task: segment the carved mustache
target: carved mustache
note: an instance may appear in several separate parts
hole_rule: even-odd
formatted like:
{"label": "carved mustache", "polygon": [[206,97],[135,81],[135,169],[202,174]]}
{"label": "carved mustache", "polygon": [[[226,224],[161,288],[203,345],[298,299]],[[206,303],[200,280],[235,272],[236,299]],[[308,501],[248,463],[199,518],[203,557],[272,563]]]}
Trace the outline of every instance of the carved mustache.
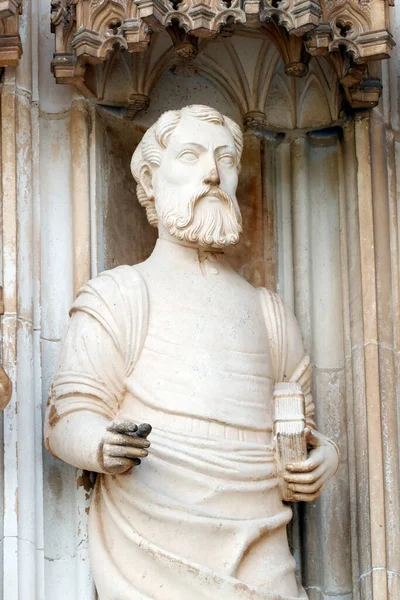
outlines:
{"label": "carved mustache", "polygon": [[239,217],[238,213],[231,196],[218,187],[210,185],[205,185],[190,199],[189,206],[189,211],[187,217],[182,217],[177,219],[176,225],[179,229],[187,226],[193,221],[194,215],[194,209],[196,204],[203,198],[211,195],[216,197],[223,203],[227,205],[231,210],[233,210],[237,217]]}
{"label": "carved mustache", "polygon": [[208,196],[212,196],[216,197],[223,202],[226,202],[228,205],[232,203],[232,200],[230,196],[225,192],[218,187],[216,186],[205,186],[202,191],[202,192],[201,196],[197,198],[195,204],[201,199],[204,197]]}

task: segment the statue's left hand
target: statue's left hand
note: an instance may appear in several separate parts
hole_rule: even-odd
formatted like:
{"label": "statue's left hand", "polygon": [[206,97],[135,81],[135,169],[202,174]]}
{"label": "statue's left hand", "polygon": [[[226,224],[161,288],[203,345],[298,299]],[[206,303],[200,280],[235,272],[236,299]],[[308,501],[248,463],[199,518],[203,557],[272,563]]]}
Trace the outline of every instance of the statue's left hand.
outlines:
{"label": "statue's left hand", "polygon": [[0,365],[0,410],[4,410],[9,403],[11,399],[12,393],[12,383],[2,367]]}
{"label": "statue's left hand", "polygon": [[306,432],[307,445],[312,447],[307,460],[301,462],[289,464],[286,468],[285,481],[289,484],[289,488],[294,492],[293,501],[311,502],[317,499],[321,493],[325,484],[337,471],[339,460],[339,454],[335,445],[326,437],[322,434],[307,427]]}

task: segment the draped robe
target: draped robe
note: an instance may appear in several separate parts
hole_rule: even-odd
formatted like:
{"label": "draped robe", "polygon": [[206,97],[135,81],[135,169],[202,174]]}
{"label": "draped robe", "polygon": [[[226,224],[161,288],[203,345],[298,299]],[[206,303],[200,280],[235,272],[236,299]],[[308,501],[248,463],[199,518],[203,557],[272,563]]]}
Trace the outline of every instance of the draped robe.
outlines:
{"label": "draped robe", "polygon": [[[284,505],[279,495],[273,449],[271,407],[274,380],[289,378],[304,356],[296,320],[275,296],[268,313],[263,306],[266,292],[256,290],[230,268],[222,253],[203,252],[159,240],[151,259],[135,267],[125,266],[106,272],[83,287],[71,311],[72,319],[52,388],[47,428],[78,411],[95,414],[107,421],[124,418],[152,424],[150,455],[140,465],[121,475],[99,474],[90,507],[89,540],[93,573],[100,600],[184,600],[295,599],[306,598],[305,592],[295,581],[295,562],[287,546],[286,527],[292,516],[290,506]],[[313,407],[307,382],[307,417],[312,418]],[[280,346],[273,339],[271,320],[276,322],[275,334],[281,334]],[[278,378],[275,365],[284,356],[281,373]],[[51,438],[48,434],[48,446],[51,451]]]}

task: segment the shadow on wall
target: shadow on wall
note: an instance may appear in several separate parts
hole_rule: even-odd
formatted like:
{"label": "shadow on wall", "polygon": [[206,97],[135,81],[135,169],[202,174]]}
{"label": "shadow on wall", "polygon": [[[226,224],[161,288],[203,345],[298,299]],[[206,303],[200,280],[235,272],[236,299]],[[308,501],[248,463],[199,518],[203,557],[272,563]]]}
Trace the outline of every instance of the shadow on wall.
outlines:
{"label": "shadow on wall", "polygon": [[157,236],[157,231],[149,225],[144,209],[140,205],[136,196],[136,184],[130,172],[130,163],[133,152],[143,136],[144,129],[130,121],[121,119],[113,115],[109,110],[99,107],[96,111],[96,136],[98,156],[98,177],[100,193],[97,198],[98,206],[98,234],[99,246],[98,251],[99,261],[98,270],[110,269],[122,264],[135,264],[143,261],[149,256],[154,246]]}

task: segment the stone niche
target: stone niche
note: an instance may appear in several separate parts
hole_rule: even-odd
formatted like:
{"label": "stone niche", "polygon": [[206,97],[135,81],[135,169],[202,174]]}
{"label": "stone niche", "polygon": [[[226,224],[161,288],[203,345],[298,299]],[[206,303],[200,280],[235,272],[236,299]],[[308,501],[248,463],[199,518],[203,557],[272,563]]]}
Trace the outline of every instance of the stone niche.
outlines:
{"label": "stone niche", "polygon": [[[324,58],[312,58],[306,75],[299,79],[285,74],[285,64],[273,42],[265,39],[234,36],[224,42],[210,41],[189,67],[169,68],[167,57],[172,45],[167,33],[154,34],[149,50],[142,55],[119,51],[114,55],[102,88],[107,101],[102,107],[86,100],[91,144],[89,172],[95,173],[96,250],[96,272],[122,264],[134,264],[146,258],[152,250],[156,236],[135,196],[135,185],[130,172],[131,156],[144,131],[163,111],[193,103],[208,103],[245,126],[245,143],[238,195],[244,221],[244,234],[239,247],[230,249],[231,258],[240,272],[255,285],[265,285],[278,291],[295,310],[300,323],[307,350],[312,355],[318,422],[322,430],[339,444],[343,459],[339,474],[329,486],[321,501],[315,506],[298,510],[291,532],[292,548],[298,562],[298,572],[312,600],[319,600],[322,592],[348,599],[352,589],[349,476],[347,461],[347,430],[345,370],[345,338],[342,296],[346,278],[341,257],[346,243],[341,225],[344,218],[343,189],[344,170],[343,157],[347,119],[333,66]],[[120,100],[131,93],[133,78],[140,93],[149,98],[146,108],[133,114]],[[95,67],[101,73],[104,65]]]}

